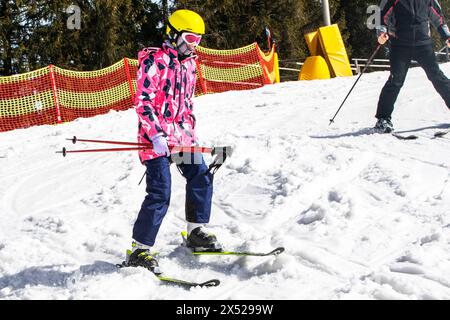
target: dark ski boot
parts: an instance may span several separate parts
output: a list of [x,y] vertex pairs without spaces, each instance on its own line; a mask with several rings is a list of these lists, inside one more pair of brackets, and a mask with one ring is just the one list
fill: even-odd
[[137,249],[133,251],[127,249],[125,265],[132,267],[143,267],[158,275],[161,274],[158,263],[155,257],[150,252],[148,249]]
[[219,242],[214,234],[207,233],[203,231],[201,227],[197,227],[187,236],[186,241],[186,246],[195,252],[200,252],[204,251],[209,252],[221,252],[223,249]]
[[390,119],[384,118],[380,118],[376,123],[374,129],[379,133],[391,133],[395,130],[394,129],[393,125]]

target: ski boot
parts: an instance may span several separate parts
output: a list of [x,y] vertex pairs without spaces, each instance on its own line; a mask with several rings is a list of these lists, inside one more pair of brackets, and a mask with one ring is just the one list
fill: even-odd
[[[149,270],[155,274],[158,275],[162,273],[159,268],[158,262],[155,257],[155,256],[150,253],[149,249],[135,249],[133,250],[127,250],[126,254],[126,258],[125,265],[131,267],[143,267]],[[137,244],[133,243],[133,248]]]
[[187,235],[185,243],[188,248],[195,252],[220,252],[224,250],[221,245],[218,241],[215,235],[210,233],[206,233],[201,227],[197,227],[188,235]]
[[394,131],[394,128],[392,123],[390,119],[386,118],[380,118],[376,123],[374,129],[379,133],[390,133]]

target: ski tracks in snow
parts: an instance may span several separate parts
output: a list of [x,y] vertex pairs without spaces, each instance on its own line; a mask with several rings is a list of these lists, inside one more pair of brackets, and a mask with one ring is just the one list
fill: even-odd
[[[357,88],[361,94],[352,95],[334,127],[327,127],[332,105],[342,98],[342,85],[351,86],[353,79],[285,83],[245,92],[233,92],[198,97],[196,108],[198,134],[206,145],[233,145],[234,153],[215,176],[212,220],[210,227],[227,249],[261,251],[284,245],[286,251],[278,257],[193,257],[181,249],[180,231],[185,228],[184,213],[184,180],[173,167],[172,204],[159,233],[155,249],[160,252],[160,265],[168,275],[198,281],[216,277],[223,283],[217,288],[187,290],[163,286],[147,270],[131,269],[114,272],[111,262],[121,262],[130,243],[132,226],[145,194],[145,185],[136,186],[144,170],[134,153],[78,155],[63,158],[53,152],[67,145],[65,139],[79,132],[85,138],[135,141],[136,117],[134,110],[79,120],[57,127],[45,126],[3,133],[0,142],[0,219],[0,297],[14,299],[33,298],[56,299],[311,299],[448,299],[450,295],[449,265],[450,257],[450,173],[448,139],[420,138],[414,141],[400,141],[390,136],[372,135],[361,129],[370,126],[378,92],[387,77],[384,73],[366,74]],[[439,107],[439,96],[425,95],[415,104],[417,92],[434,92],[423,73],[411,69],[407,84],[399,97],[395,123],[397,127],[420,128],[436,124],[435,118],[448,116],[447,110],[423,106],[423,101]],[[75,150],[89,145],[77,144]],[[27,252],[25,260],[18,252]]]
[[[381,287],[392,286],[385,292],[379,288],[361,294],[371,298],[408,297],[426,298],[433,296],[430,290],[440,289],[439,297],[449,296],[447,280],[437,277],[433,271],[426,272],[423,266],[410,266],[398,261],[410,249],[424,245],[420,239],[435,238],[436,234],[449,233],[438,224],[445,212],[439,209],[439,202],[448,185],[448,169],[447,164],[409,156],[407,148],[397,160],[393,151],[372,149],[363,138],[350,137],[333,143],[295,136],[274,137],[269,141],[257,136],[238,137],[251,150],[252,157],[232,161],[226,166],[218,188],[222,188],[216,197],[216,203],[230,221],[240,220],[230,230],[233,234],[252,242],[248,234],[263,234],[271,239],[270,245],[282,243],[288,247],[287,253],[315,275],[318,271],[341,280],[336,284],[335,298],[357,296],[358,283],[372,278]],[[405,290],[394,281],[401,273],[406,277],[419,277],[415,291]],[[264,152],[268,145],[282,141],[279,155],[272,151],[269,156]],[[421,206],[436,206],[435,214],[428,213],[420,216]],[[433,258],[438,265],[446,264],[447,253],[444,257]],[[268,167],[259,165],[259,157],[263,158]],[[293,145],[299,148],[294,151],[284,147]],[[394,142],[400,149],[405,142]],[[441,235],[440,242],[446,239]],[[238,227],[242,223],[246,228]],[[425,179],[431,176],[436,179]]]

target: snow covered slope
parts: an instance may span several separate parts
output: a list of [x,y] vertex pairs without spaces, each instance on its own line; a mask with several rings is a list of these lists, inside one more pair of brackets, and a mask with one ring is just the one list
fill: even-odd
[[[170,276],[199,281],[217,277],[223,282],[218,288],[186,290],[162,285],[148,271],[132,268],[116,271],[114,264],[123,261],[125,250],[130,247],[132,226],[145,194],[145,185],[137,185],[144,171],[135,152],[71,155],[64,158],[55,152],[65,146],[72,149],[94,147],[99,145],[73,144],[65,139],[75,135],[82,138],[135,141],[137,119],[134,110],[115,112],[58,126],[43,126],[0,134],[0,299],[450,299],[450,138],[430,139],[435,129],[450,124],[450,114],[421,69],[412,69],[399,98],[393,120],[396,130],[412,132],[421,137],[414,141],[400,141],[389,135],[370,135],[366,129],[373,126],[377,99],[388,73],[378,72],[364,75],[331,128],[327,124],[353,83],[355,77],[321,81],[281,83],[252,91],[230,92],[196,98],[197,129],[204,145],[234,145],[235,153],[216,174],[211,228],[227,249],[267,250],[279,246],[286,246],[286,252],[277,257],[191,257],[180,246],[180,231],[184,229],[184,180],[173,166],[172,204],[160,231],[155,248],[159,253],[160,267]],[[450,76],[450,63],[442,67]]]

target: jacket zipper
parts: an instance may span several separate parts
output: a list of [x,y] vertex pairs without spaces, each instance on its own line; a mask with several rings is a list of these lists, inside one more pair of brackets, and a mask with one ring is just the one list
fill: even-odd
[[182,92],[183,76],[183,66],[180,62],[180,81],[179,98],[179,102],[178,109],[176,115],[174,119],[174,121],[178,121],[177,120],[181,106],[182,98]]
[[[176,93],[177,81],[177,71],[175,71],[175,81],[173,85],[173,97],[176,97]],[[176,133],[175,121],[176,117],[174,117],[172,121],[173,129],[174,129],[174,133]]]
[[417,42],[416,41],[416,24],[415,26],[416,20],[416,1],[418,0],[413,0],[412,3],[413,22],[414,25],[413,30],[413,43]]
[[[175,98],[176,96],[177,80],[178,73],[176,70],[175,75],[175,79],[173,93],[173,97]],[[175,121],[176,117],[174,117],[173,122]]]
[[[181,102],[181,90],[182,84],[181,82],[180,86],[179,95],[179,104],[178,109],[174,118],[173,119],[172,124],[174,129],[174,133],[178,132],[177,131],[176,127],[175,122],[179,114]],[[176,70],[175,75],[174,91],[173,98],[176,99],[176,95],[177,81],[178,72]],[[180,81],[182,82],[182,67],[181,62],[180,64],[181,68],[180,69]],[[180,144],[180,141],[177,137],[177,139]]]

